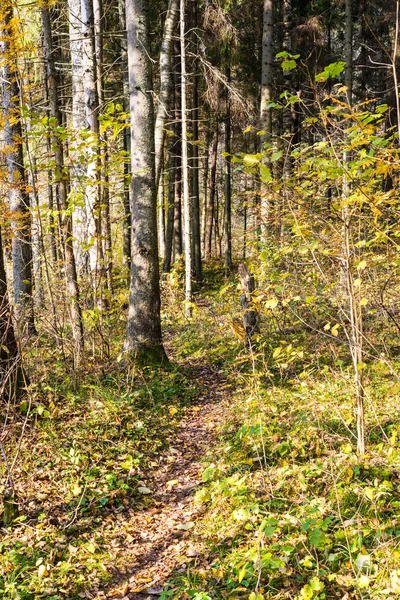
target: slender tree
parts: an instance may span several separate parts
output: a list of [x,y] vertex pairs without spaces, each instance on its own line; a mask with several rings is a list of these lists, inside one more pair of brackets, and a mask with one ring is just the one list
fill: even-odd
[[191,304],[192,300],[192,246],[191,242],[192,232],[189,181],[188,150],[187,109],[187,83],[186,64],[185,11],[186,5],[185,0],[180,0],[180,37],[181,59],[181,108],[182,130],[182,167],[183,189],[184,213],[185,267],[185,297],[186,303],[185,312],[186,316],[191,316],[192,312]]
[[[260,129],[262,133],[261,138],[261,144],[271,143],[272,127],[272,120],[271,109],[267,106],[272,99],[273,54],[273,0],[264,0],[263,21],[262,58],[261,81]],[[269,194],[268,177],[264,176],[261,183],[261,202],[260,206],[261,214],[261,238],[263,242],[267,242],[267,236],[269,213],[270,207]],[[263,160],[268,169],[270,166],[266,156]]]
[[131,155],[132,185],[132,245],[130,295],[125,352],[132,355],[140,364],[165,363],[167,359],[162,342],[160,314],[160,298],[157,238],[157,228],[154,147],[154,115],[153,111],[151,65],[148,30],[149,6],[148,0],[126,0],[126,20],[127,28],[132,150]]

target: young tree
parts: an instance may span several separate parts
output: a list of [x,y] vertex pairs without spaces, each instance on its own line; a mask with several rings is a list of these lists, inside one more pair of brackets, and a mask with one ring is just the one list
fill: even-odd
[[131,138],[132,142],[131,159],[132,183],[131,205],[132,219],[132,246],[130,292],[127,332],[124,351],[132,355],[139,364],[161,364],[167,361],[162,342],[160,315],[160,295],[157,238],[157,218],[156,211],[157,197],[155,183],[154,140],[154,118],[152,96],[151,64],[148,31],[149,0],[126,0],[126,13],[131,121]]

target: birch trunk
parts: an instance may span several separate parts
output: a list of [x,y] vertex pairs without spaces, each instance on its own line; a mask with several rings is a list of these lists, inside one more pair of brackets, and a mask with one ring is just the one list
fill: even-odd
[[[131,265],[131,223],[130,200],[130,186],[129,182],[130,174],[130,128],[128,125],[123,132],[123,148],[125,155],[124,165],[123,194],[124,219],[123,226],[123,255],[126,266],[130,269]],[[124,112],[129,112],[129,90],[128,69],[127,48],[126,31],[125,4],[124,0],[119,0],[118,5],[120,29],[122,33],[121,46],[121,65],[123,85],[123,106]]]
[[157,241],[157,217],[156,212],[157,196],[155,184],[154,141],[154,118],[152,96],[151,64],[148,34],[148,19],[149,5],[148,0],[126,0],[126,20],[127,28],[132,150],[131,155],[132,185],[132,247],[130,293],[127,332],[125,344],[125,352],[133,356],[139,364],[161,364],[167,361],[162,343],[160,313],[159,271]]
[[74,146],[70,150],[72,162],[71,176],[70,178],[71,188],[70,192],[73,203],[73,221],[74,249],[77,269],[80,274],[86,273],[89,269],[87,252],[83,249],[87,245],[86,216],[86,209],[84,199],[84,192],[85,166],[80,158],[81,152],[80,145],[82,141],[78,134],[86,128],[85,115],[85,106],[83,80],[83,44],[81,18],[81,0],[68,0],[69,20],[69,39],[71,62],[72,92],[72,122],[75,138]]
[[[193,263],[197,285],[200,285],[202,281],[202,263],[201,240],[200,207],[199,165],[199,70],[198,59],[195,57],[193,65],[193,88],[192,99],[193,105],[191,113],[192,117],[193,129],[192,160],[192,196],[191,200],[192,212],[192,237]],[[198,26],[198,0],[191,0],[192,16],[192,26],[194,33],[192,41],[196,55],[198,52],[198,39],[196,30]]]
[[[264,0],[263,25],[262,54],[261,93],[260,118],[260,129],[263,133],[261,140],[262,145],[266,144],[271,142],[272,130],[272,114],[268,104],[272,99],[273,52],[273,0]],[[269,186],[267,182],[261,181],[261,188],[260,216],[261,228],[261,239],[264,243],[267,242],[269,213],[270,211]],[[270,168],[270,161],[264,156],[263,163]]]
[[161,175],[163,157],[165,134],[165,122],[169,114],[170,99],[171,93],[172,72],[171,65],[172,61],[173,35],[177,21],[179,10],[179,0],[169,0],[168,10],[164,25],[164,31],[160,51],[160,57],[159,61],[160,69],[160,86],[155,124],[155,160],[156,188],[158,188]]
[[180,0],[180,36],[181,58],[181,108],[182,130],[182,168],[183,190],[184,216],[184,230],[185,272],[185,315],[189,317],[193,314],[191,305],[192,299],[192,283],[191,279],[192,273],[192,259],[191,252],[192,248],[191,239],[192,232],[189,184],[188,159],[187,117],[187,109],[186,88],[187,84],[186,63],[185,17],[185,0]]
[[96,271],[102,267],[101,259],[100,229],[99,225],[100,217],[100,210],[97,185],[99,161],[99,128],[98,115],[99,109],[98,92],[96,84],[96,77],[94,23],[93,0],[81,0],[81,14],[83,46],[82,59],[84,91],[86,126],[91,134],[87,139],[86,158],[87,162],[85,192],[85,203],[87,230],[89,249],[89,261],[90,269],[94,279],[94,292],[97,296],[97,288],[100,282],[96,279]]

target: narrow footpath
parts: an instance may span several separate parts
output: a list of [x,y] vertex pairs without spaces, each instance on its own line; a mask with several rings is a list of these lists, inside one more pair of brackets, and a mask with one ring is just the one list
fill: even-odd
[[188,408],[173,445],[158,460],[158,466],[154,468],[145,482],[149,492],[149,506],[139,511],[131,510],[128,521],[124,515],[120,524],[118,515],[114,524],[116,533],[111,551],[115,558],[115,566],[110,567],[114,575],[113,581],[104,592],[98,593],[94,598],[128,600],[154,600],[161,594],[164,582],[180,572],[185,572],[192,561],[198,565],[207,560],[200,540],[193,533],[195,522],[203,509],[202,505],[194,501],[195,492],[202,483],[203,459],[217,441],[221,424],[226,416],[225,406],[229,400],[229,384],[223,373],[208,365],[191,366],[201,391],[196,403]]

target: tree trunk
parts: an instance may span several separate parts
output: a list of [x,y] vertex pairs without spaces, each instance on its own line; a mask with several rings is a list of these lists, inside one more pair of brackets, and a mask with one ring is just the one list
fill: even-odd
[[19,331],[24,329],[29,333],[35,333],[32,291],[32,258],[31,235],[31,218],[23,153],[22,132],[20,114],[20,87],[18,83],[18,74],[16,70],[15,51],[12,47],[14,37],[12,4],[10,0],[6,0],[3,9],[2,29],[0,33],[0,57],[2,61],[2,104],[4,121],[4,144],[7,149],[5,158],[8,177],[8,192],[11,215],[13,278],[15,309],[15,315]]
[[73,203],[73,234],[75,239],[74,248],[77,270],[81,275],[89,270],[87,251],[83,248],[87,245],[86,216],[86,209],[84,199],[84,190],[85,168],[84,163],[80,157],[82,153],[80,146],[82,142],[78,134],[86,128],[85,115],[85,105],[83,81],[83,46],[81,16],[81,0],[68,0],[69,18],[69,39],[72,73],[72,122],[75,138],[71,151],[72,166],[70,179],[71,183],[71,196]]
[[163,272],[167,273],[170,272],[173,246],[174,224],[174,215],[175,183],[175,170],[176,158],[174,154],[174,144],[171,144],[169,149],[168,158],[168,197],[167,220],[166,232],[165,251],[165,255],[163,265]]
[[131,274],[129,308],[125,352],[133,356],[139,364],[161,364],[168,361],[162,344],[160,312],[159,269],[157,239],[157,217],[156,213],[157,195],[155,185],[154,139],[154,122],[150,50],[148,35],[148,19],[149,5],[148,0],[126,0],[126,18],[127,28],[132,150],[131,154],[132,186],[132,241]]
[[[262,54],[261,91],[260,122],[260,130],[264,133],[260,136],[262,145],[271,143],[272,129],[272,114],[268,104],[272,99],[273,52],[273,0],[264,0],[263,25]],[[266,177],[263,177],[261,181],[260,221],[261,225],[261,240],[265,243],[267,240],[270,205],[269,192],[269,185]],[[270,169],[270,162],[268,158],[264,156],[263,163]]]
[[41,11],[43,32],[44,46],[50,113],[54,123],[51,131],[55,165],[54,174],[57,185],[57,192],[62,218],[62,228],[64,252],[64,263],[66,283],[66,290],[69,306],[72,332],[77,358],[84,347],[83,326],[75,259],[72,241],[72,226],[70,212],[68,208],[68,174],[64,162],[64,150],[62,140],[56,131],[61,125],[62,120],[60,108],[58,89],[59,85],[58,74],[55,68],[51,28],[51,19],[48,7],[42,7]]
[[100,163],[99,158],[99,123],[98,119],[99,105],[98,92],[96,84],[97,75],[96,70],[93,0],[81,0],[81,14],[83,45],[83,51],[82,56],[86,125],[91,134],[87,139],[86,160],[87,160],[85,194],[85,200],[89,254],[89,265],[93,277],[94,293],[97,297],[99,282],[96,272],[102,268],[100,234],[100,224],[99,187],[97,183]]
[[349,105],[352,105],[353,83],[353,15],[352,4],[353,0],[346,0],[345,9],[345,59],[346,63],[345,76],[345,84],[347,88],[347,96]]
[[156,187],[157,189],[160,181],[164,147],[165,133],[165,122],[169,114],[170,99],[171,93],[172,63],[173,35],[179,12],[179,0],[169,0],[168,9],[164,25],[164,31],[160,51],[160,57],[159,61],[160,69],[160,86],[156,116],[155,127],[155,161]]
[[206,240],[205,255],[207,259],[211,258],[212,250],[212,243],[215,201],[216,182],[217,162],[218,140],[218,123],[216,123],[213,138],[211,155],[210,178],[210,186],[208,207]]
[[[124,211],[123,234],[123,255],[126,266],[130,269],[131,265],[131,223],[130,200],[130,186],[129,182],[130,176],[130,149],[131,145],[130,136],[130,128],[128,125],[123,131],[123,148],[125,156],[124,165],[124,186],[123,203]],[[119,20],[120,28],[122,33],[121,44],[121,65],[123,84],[123,108],[124,112],[128,112],[129,108],[129,84],[128,73],[127,50],[126,31],[125,4],[124,0],[118,0]]]
[[[225,274],[228,277],[232,269],[232,193],[231,168],[231,162],[230,158],[231,150],[231,122],[230,99],[229,88],[227,87],[225,91],[226,96],[225,135],[225,150],[226,154],[225,159],[224,188],[225,199],[224,218],[225,248]],[[226,75],[228,83],[230,82],[231,75],[229,63],[226,69]],[[230,56],[228,55],[227,59],[230,60]]]
[[[174,144],[175,158],[175,198],[174,221],[174,262],[181,256],[183,251],[182,228],[182,147],[181,140],[182,136],[181,117],[181,89],[180,76],[175,76],[175,121],[176,143]],[[175,68],[177,74],[180,70],[180,57]],[[179,58],[180,49],[178,40],[176,46],[176,53]]]
[[[192,247],[193,265],[197,284],[200,285],[202,281],[202,263],[201,240],[200,208],[199,169],[199,70],[198,59],[194,58],[193,64],[192,105],[191,115],[193,127],[193,137],[191,162],[192,188],[191,204],[192,210]],[[198,24],[198,0],[191,0],[192,25],[191,28],[195,34],[192,37],[192,44],[194,47],[194,52],[197,56],[198,50],[198,36],[197,32]]]
[[[99,164],[100,170],[96,177],[103,183],[98,188],[100,210],[97,219],[99,221],[98,230],[101,240],[99,238],[98,243],[102,244],[101,255],[103,259],[103,264],[100,269],[105,272],[108,295],[110,297],[112,293],[112,246],[110,212],[110,188],[108,172],[109,166],[108,139],[107,130],[102,133],[102,150],[99,149],[100,159]],[[103,5],[102,0],[93,0],[94,18],[95,42],[97,85],[97,90],[99,110],[104,107],[104,69],[103,64],[104,60],[103,37]]]
[[23,375],[20,363],[20,356],[12,322],[10,306],[9,306],[6,276],[4,265],[1,231],[0,229],[0,398],[14,401],[23,382]]
[[192,234],[190,198],[189,185],[188,158],[187,118],[187,111],[186,88],[187,84],[186,65],[186,50],[185,27],[185,0],[180,0],[180,36],[181,58],[181,110],[182,132],[182,168],[183,190],[184,214],[184,238],[185,242],[184,246],[185,254],[185,315],[189,317],[193,314],[191,305],[192,299],[192,259],[191,255],[192,247],[191,240]]

